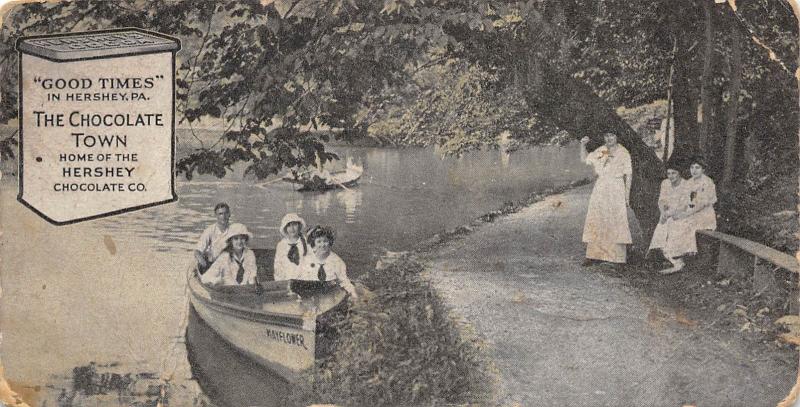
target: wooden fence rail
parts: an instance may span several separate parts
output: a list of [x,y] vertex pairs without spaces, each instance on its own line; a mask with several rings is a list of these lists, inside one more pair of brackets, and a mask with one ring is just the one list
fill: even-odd
[[739,237],[716,231],[702,230],[697,232],[699,240],[718,242],[717,265],[718,273],[739,279],[752,278],[752,289],[759,295],[780,296],[788,291],[788,307],[790,313],[797,314],[800,302],[798,298],[799,291],[796,283],[788,285],[782,284],[778,273],[780,269],[791,272],[791,280],[795,281],[800,273],[800,263],[797,258],[761,244]]

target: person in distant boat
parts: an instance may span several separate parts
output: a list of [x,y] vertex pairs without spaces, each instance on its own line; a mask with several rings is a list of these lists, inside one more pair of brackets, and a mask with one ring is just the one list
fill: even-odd
[[256,284],[257,271],[256,260],[254,252],[248,248],[248,243],[252,235],[243,224],[235,223],[230,225],[224,236],[226,247],[212,265],[201,277],[201,281],[206,284],[213,285],[251,285]]
[[681,177],[680,168],[677,162],[671,160],[667,165],[667,179],[662,181],[658,203],[660,214],[660,218],[653,235],[648,251],[660,249],[666,259],[673,265],[669,268],[658,272],[662,274],[670,274],[682,270],[685,264],[682,257],[692,251],[690,243],[686,237],[686,218],[690,200],[689,192],[687,188],[688,181]]
[[685,222],[687,228],[685,236],[690,254],[697,254],[696,230],[715,230],[717,226],[716,215],[714,205],[717,201],[716,188],[713,180],[704,174],[705,163],[702,158],[696,157],[691,161],[690,170],[691,176],[686,182],[690,201],[687,209]]
[[214,209],[216,220],[214,224],[210,225],[203,231],[194,251],[194,255],[199,269],[202,274],[217,258],[225,247],[225,240],[222,238],[228,230],[230,215],[230,209],[227,203],[221,202],[216,205]]
[[282,237],[278,243],[275,250],[274,267],[274,280],[279,281],[295,279],[300,276],[300,268],[301,260],[310,252],[306,241],[302,234],[306,226],[304,220],[294,213],[289,213],[282,218],[279,231]]
[[352,300],[358,297],[354,286],[348,278],[344,261],[335,253],[331,249],[335,239],[333,230],[327,227],[317,226],[310,230],[307,236],[307,240],[312,249],[311,253],[302,259],[300,271],[299,280],[326,282],[331,281],[335,281],[345,290],[349,293]]
[[581,161],[591,166],[598,176],[591,194],[582,239],[588,245],[583,265],[587,266],[598,260],[619,264],[627,263],[627,245],[632,243],[627,214],[631,187],[632,168],[630,155],[626,148],[618,144],[616,134],[606,133],[604,137],[605,144],[590,153],[585,148],[590,139],[585,136],[581,141]]

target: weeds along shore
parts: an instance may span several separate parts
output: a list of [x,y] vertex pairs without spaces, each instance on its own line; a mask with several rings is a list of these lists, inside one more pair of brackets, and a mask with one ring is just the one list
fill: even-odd
[[372,405],[433,405],[489,402],[493,397],[495,377],[480,340],[465,332],[464,327],[452,317],[442,298],[422,275],[425,266],[415,259],[415,254],[427,252],[451,240],[471,232],[478,224],[492,222],[502,216],[517,212],[529,205],[547,197],[592,182],[586,179],[558,187],[535,192],[519,202],[507,202],[498,209],[483,215],[472,222],[442,233],[420,243],[414,252],[402,254],[388,261],[382,261],[370,272],[363,275],[359,281],[370,291],[350,306],[328,315],[320,323],[322,333],[330,344],[307,379],[310,385],[293,396],[298,403],[330,403],[347,406]]
[[491,377],[488,372],[489,363],[477,340],[464,337],[441,298],[421,275],[424,265],[405,256],[386,267],[378,268],[363,277],[361,283],[371,291],[351,306],[337,313],[330,314],[320,324],[327,327],[326,334],[334,338],[326,356],[321,359],[308,379],[311,383],[306,394],[300,395],[302,402],[331,403],[344,406],[417,405],[460,404],[491,397]]

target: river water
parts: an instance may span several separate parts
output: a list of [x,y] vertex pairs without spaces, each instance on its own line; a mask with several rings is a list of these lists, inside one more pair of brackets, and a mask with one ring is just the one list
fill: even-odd
[[[177,183],[179,202],[103,219],[62,227],[51,226],[15,201],[17,184],[7,177],[0,184],[2,224],[6,226],[2,239],[2,362],[13,386],[50,405],[128,405],[133,400],[152,400],[158,392],[159,375],[170,379],[173,405],[204,404],[208,393],[215,404],[240,405],[280,405],[286,393],[286,384],[238,359],[221,341],[194,322],[190,324],[190,354],[184,342],[184,329],[193,316],[187,313],[184,272],[191,259],[190,251],[203,228],[213,221],[213,205],[224,200],[232,207],[232,222],[243,222],[256,235],[250,246],[273,248],[279,239],[277,224],[286,212],[297,212],[310,224],[331,225],[337,233],[334,249],[346,262],[352,277],[366,272],[386,250],[402,251],[435,234],[466,223],[506,202],[523,199],[531,192],[589,177],[589,170],[579,163],[577,145],[565,147],[544,147],[515,152],[511,157],[496,150],[468,154],[460,158],[443,158],[432,149],[420,148],[394,149],[346,147],[331,148],[341,156],[364,165],[364,174],[358,187],[321,193],[300,193],[284,182],[243,180],[238,170],[226,178],[201,177]],[[97,395],[72,394],[76,367],[108,377],[116,374],[137,391],[114,391],[114,380],[106,380],[107,387],[88,391]]]

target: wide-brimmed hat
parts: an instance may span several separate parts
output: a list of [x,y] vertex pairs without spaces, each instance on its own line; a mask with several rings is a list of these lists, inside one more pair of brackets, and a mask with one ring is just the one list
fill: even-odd
[[301,225],[300,229],[300,233],[302,236],[302,231],[306,228],[306,224],[304,220],[300,216],[295,213],[287,213],[282,219],[280,223],[279,231],[282,237],[287,237],[285,229],[290,223],[295,222],[299,223]]
[[226,232],[222,241],[227,242],[231,238],[240,235],[244,235],[248,237],[248,239],[252,239],[253,237],[252,233],[249,232],[246,226],[240,223],[234,223],[229,226]]

